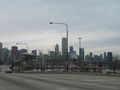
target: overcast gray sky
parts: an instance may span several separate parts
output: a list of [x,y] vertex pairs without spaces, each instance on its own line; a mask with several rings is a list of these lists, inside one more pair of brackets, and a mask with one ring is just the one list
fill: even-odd
[[[9,48],[10,46],[15,45],[16,42],[24,42],[29,44],[29,48],[30,50],[35,49],[40,49],[44,51],[50,50],[54,50],[54,47],[57,42],[61,48],[61,38],[66,36],[65,35],[65,26],[61,25],[50,25],[49,23],[50,21],[67,23],[69,26],[69,45],[73,45],[76,51],[77,50],[78,52],[78,37],[82,37],[82,47],[84,47],[86,52],[103,53],[101,52],[107,51],[120,52],[120,0],[0,0],[0,41],[3,42],[4,46]],[[19,48],[25,48],[25,46],[20,45]]]

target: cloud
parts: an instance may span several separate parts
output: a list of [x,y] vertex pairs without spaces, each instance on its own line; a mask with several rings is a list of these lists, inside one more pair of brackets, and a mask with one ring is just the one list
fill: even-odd
[[[89,47],[93,46],[97,48],[100,47],[104,47],[116,45],[120,45],[119,38],[120,40],[120,30],[119,32],[120,27],[119,22],[120,24],[120,14],[119,10],[120,6],[120,1],[118,0],[0,0],[0,32],[1,41],[6,42],[10,41],[15,42],[20,41],[27,42],[31,43],[31,48],[35,47],[40,48],[50,48],[51,45],[57,41],[58,44],[58,41],[61,45],[61,39],[57,39],[55,38],[59,38],[55,35],[57,35],[61,38],[65,36],[65,27],[61,25],[49,25],[48,23],[51,21],[60,22],[64,22],[68,24],[69,26],[69,33],[70,39],[69,37],[70,45],[73,44],[76,50],[77,48],[78,37],[83,37],[83,44],[84,42],[86,48]],[[37,41],[38,42],[42,43],[39,45],[37,45]]]

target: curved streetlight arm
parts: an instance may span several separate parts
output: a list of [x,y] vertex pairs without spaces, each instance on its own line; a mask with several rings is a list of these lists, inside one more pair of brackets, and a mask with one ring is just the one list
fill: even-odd
[[69,26],[65,23],[61,23],[57,22],[49,22],[49,24],[63,24],[67,26]]
[[68,25],[65,23],[53,22],[49,22],[49,24],[62,24],[66,26],[66,30],[68,30]]
[[66,31],[67,41],[68,39],[68,24],[64,23],[54,22],[49,22],[49,24],[61,24],[66,26]]

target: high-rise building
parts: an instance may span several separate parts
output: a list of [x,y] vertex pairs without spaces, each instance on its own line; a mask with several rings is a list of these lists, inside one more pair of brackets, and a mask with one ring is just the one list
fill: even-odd
[[113,56],[112,57],[112,52],[108,52],[107,55],[107,60],[108,62],[112,62]]
[[54,57],[55,56],[55,52],[54,51],[50,51],[49,53],[51,57]]
[[84,48],[80,48],[80,59],[83,60],[84,60]]
[[103,62],[103,56],[104,55],[100,54],[100,61]]
[[35,56],[37,56],[37,50],[32,50],[32,54]]
[[67,38],[62,38],[62,55],[67,58],[68,51],[68,47]]
[[93,53],[91,52],[89,53],[90,57],[90,60],[88,61],[92,62],[93,60]]
[[98,55],[94,55],[93,60],[94,63],[96,63],[100,62],[100,56]]
[[60,45],[56,44],[55,49],[55,54],[57,57],[60,53],[59,50],[59,46]]
[[4,62],[3,51],[2,47],[1,49],[0,47],[0,65],[2,63],[3,65]]
[[71,54],[74,50],[73,47],[73,46],[70,46],[70,50],[69,50]]
[[1,49],[3,45],[1,41],[0,44],[0,49]]
[[72,59],[77,59],[76,50],[75,52],[73,46],[70,46],[69,52],[70,50],[69,54],[69,58]]
[[85,60],[91,63],[92,62],[90,58],[90,55],[86,55],[85,58]]
[[15,63],[18,57],[18,47],[16,46],[12,46],[12,52],[11,50],[12,54],[12,62]]
[[105,62],[107,60],[107,56],[105,51],[104,53],[104,60]]
[[3,48],[3,56],[4,64],[9,64],[10,62],[10,50],[6,49],[8,48]]

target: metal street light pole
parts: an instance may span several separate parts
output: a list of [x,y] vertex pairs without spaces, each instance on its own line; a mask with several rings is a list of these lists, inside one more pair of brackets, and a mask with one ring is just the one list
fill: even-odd
[[81,37],[77,39],[79,39],[79,55],[80,57],[80,53],[81,45],[81,40],[82,38]]
[[[82,46],[81,45],[81,39],[83,38],[80,37],[78,38],[79,42],[79,66],[80,66],[81,58],[81,54],[80,50]],[[80,69],[80,67],[78,68]]]
[[[49,24],[61,24],[61,25],[65,25],[66,26],[66,38],[67,38],[67,62],[68,62],[68,25],[66,23],[59,23],[59,22],[49,22]],[[68,65],[67,65],[67,71],[68,71]],[[67,63],[67,64],[69,64]]]
[[17,45],[21,44],[26,45],[27,51],[27,55],[28,53],[28,44],[26,43],[16,43]]

